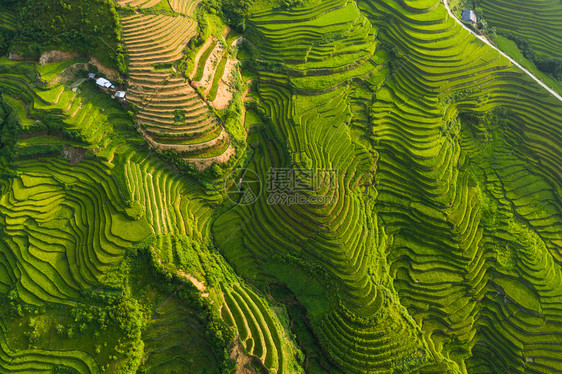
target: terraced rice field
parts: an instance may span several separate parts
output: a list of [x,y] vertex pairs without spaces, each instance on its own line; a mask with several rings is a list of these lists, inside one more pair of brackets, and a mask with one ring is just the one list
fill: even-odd
[[205,333],[202,323],[194,310],[190,310],[173,299],[167,299],[158,306],[149,323],[143,337],[145,344],[145,352],[147,359],[143,366],[145,370],[156,372],[180,372],[188,370],[195,372],[213,372],[217,359],[213,354],[212,347],[202,342],[201,338]]
[[1,8],[0,15],[0,27],[8,30],[15,31],[17,25],[17,21],[16,17],[14,13],[6,9]]
[[[229,137],[220,124],[218,119],[212,112],[196,91],[182,78],[169,69],[162,69],[158,67],[180,60],[187,43],[194,34],[197,23],[190,18],[182,16],[148,15],[137,14],[123,19],[124,37],[130,61],[129,70],[129,79],[130,91],[127,98],[139,108],[137,118],[143,130],[144,135],[151,145],[160,150],[173,150],[179,153],[181,157],[203,168],[214,162],[226,162],[233,153]],[[178,2],[171,5],[179,11],[191,13],[194,3]]]
[[[149,148],[170,149],[202,169],[233,155],[230,137],[206,100],[213,98],[228,63],[227,48],[238,35],[227,31],[200,44],[190,82],[173,70],[196,31],[194,12],[197,1],[169,1],[174,12],[137,12],[122,19],[130,62],[128,100],[134,104],[135,117],[91,82],[78,77],[57,84],[80,60],[45,65],[1,60],[0,142],[0,372],[231,372],[235,360],[239,371],[254,369],[271,373],[557,373],[561,368],[562,276],[562,136],[562,104],[501,55],[459,26],[438,0],[311,0],[288,9],[257,0],[251,8],[243,35],[252,85],[243,172],[229,179],[218,167],[196,179],[155,158]],[[222,189],[244,184],[258,199],[251,204],[233,204]],[[151,0],[122,0],[119,4],[148,9],[161,3]],[[282,171],[291,183],[271,184],[273,171]],[[529,34],[547,48],[548,42],[529,26]],[[8,127],[14,118],[19,127],[15,136]],[[13,142],[14,154],[4,152]]]
[[536,52],[543,55],[553,57],[562,58],[562,5],[559,1],[551,0],[532,0],[526,1],[484,0],[479,3],[484,12],[484,17],[491,25],[496,26],[499,31],[510,33],[526,39]]
[[[3,276],[2,285],[5,290],[15,284],[22,301],[32,305],[42,305],[46,302],[55,303],[69,303],[78,296],[80,290],[98,283],[111,266],[123,256],[126,248],[143,239],[149,234],[148,227],[141,222],[126,224],[128,219],[118,196],[117,188],[110,178],[108,169],[94,163],[84,163],[72,168],[66,162],[50,160],[23,162],[18,166],[25,176],[11,180],[10,184],[2,186],[7,192],[2,196],[0,211],[4,231],[8,236],[1,243],[3,258],[8,261],[2,264],[6,271]],[[15,261],[22,265],[16,270],[8,266]],[[105,196],[116,203],[103,203]],[[66,262],[66,266],[60,266],[61,262]],[[71,193],[64,190],[62,183]]]
[[208,199],[200,192],[194,183],[188,183],[177,175],[171,174],[158,163],[154,163],[130,153],[125,158],[124,174],[133,200],[139,202],[145,209],[148,221],[152,228],[155,235],[168,234],[186,235],[202,240],[202,234],[208,230],[211,211],[204,206],[203,202]]
[[[7,101],[16,109],[19,120],[22,125],[22,131],[27,139],[40,136],[35,140],[36,144],[41,144],[41,136],[49,132],[55,135],[66,132],[73,132],[74,141],[84,146],[88,144],[95,144],[100,148],[104,148],[109,159],[116,148],[124,144],[124,140],[120,137],[111,136],[121,133],[129,127],[129,119],[120,105],[96,88],[94,83],[90,80],[83,81],[75,92],[61,85],[38,90],[34,81],[35,75],[39,73],[37,68],[32,64],[15,65],[9,73],[0,73],[0,86],[4,93]],[[61,73],[71,65],[66,63],[55,63],[50,67],[45,67],[44,77],[51,77]],[[52,144],[51,139],[45,144]]]
[[[1,288],[5,290],[15,286],[22,300],[31,305],[42,305],[46,303],[73,303],[81,290],[100,282],[109,268],[121,259],[127,248],[149,235],[149,227],[139,222],[126,227],[127,217],[126,208],[121,201],[119,189],[112,178],[109,163],[85,162],[72,167],[67,160],[53,159],[38,161],[31,159],[17,164],[22,176],[3,182],[3,193],[0,212],[4,232],[8,234],[2,244],[4,274]],[[60,153],[64,140],[56,147],[59,137],[44,134],[76,131],[76,145],[85,145],[89,142],[108,147],[108,158],[120,144],[109,141],[121,122],[127,122],[122,109],[88,82],[83,84],[80,93],[70,91],[61,86],[36,92],[21,66],[14,68],[12,74],[0,75],[0,81],[5,94],[4,98],[15,108],[19,107],[18,114],[26,137],[19,147],[22,155],[27,148],[50,147],[51,152]],[[9,265],[15,261],[21,262],[21,267],[14,269]],[[61,127],[49,128],[54,118]]]
[[[52,304],[75,306],[85,290],[104,284],[107,274],[122,261],[128,249],[151,236],[157,238],[153,248],[160,262],[190,270],[194,266],[186,260],[184,243],[191,243],[203,251],[199,244],[208,240],[212,211],[210,207],[219,197],[207,196],[196,182],[190,181],[139,151],[127,132],[119,129],[120,122],[128,123],[122,108],[89,81],[83,81],[75,93],[61,84],[40,90],[32,78],[38,73],[35,64],[17,64],[10,74],[0,75],[0,82],[5,92],[4,98],[16,111],[26,137],[18,143],[21,149],[50,146],[60,142],[61,147],[69,145],[63,132],[77,134],[74,146],[93,148],[103,160],[65,160],[55,156],[63,151],[56,147],[49,158],[22,160],[17,165],[19,176],[1,182],[0,217],[4,235],[0,245],[2,276],[0,280],[0,294],[16,290],[19,299],[26,304],[41,307]],[[155,310],[142,337],[145,345],[145,361],[142,367],[152,370],[172,370],[189,365],[196,359],[196,367],[213,370],[218,360],[211,346],[203,348],[200,335],[189,344],[183,337],[188,329],[194,329],[193,334],[204,334],[204,326],[196,311],[189,311],[180,301],[166,300]],[[277,317],[261,297],[236,282],[227,281],[218,292],[212,291],[219,308],[233,307],[231,296],[236,298],[244,310],[232,324],[232,328],[242,331],[250,321],[259,320],[261,332],[254,331],[256,344],[263,344],[262,351],[253,353],[253,357],[273,372],[283,372],[283,367],[291,368],[292,349]],[[48,370],[56,363],[57,367],[73,368],[79,372],[99,372],[99,363],[93,362],[87,351],[56,352],[11,350],[7,344],[3,350],[6,361],[1,364],[15,366],[21,356],[22,367],[37,354],[43,356],[27,367],[31,370]],[[56,64],[40,68],[47,74],[56,75],[72,64]],[[168,356],[180,353],[191,361],[170,360]],[[57,118],[60,127],[51,128],[53,118]],[[201,277],[202,269],[200,265],[196,277]]]
[[[268,203],[267,192],[255,205],[235,208],[215,221],[215,236],[223,252],[239,273],[268,282],[272,277],[289,286],[310,313],[311,324],[330,357],[347,372],[388,372],[388,368],[481,372],[555,371],[560,362],[555,353],[541,354],[559,332],[556,316],[541,312],[546,289],[528,279],[534,273],[515,265],[516,273],[499,265],[504,259],[504,249],[529,245],[521,243],[524,231],[544,245],[543,260],[553,264],[560,258],[560,205],[554,202],[560,186],[560,103],[497,53],[457,25],[437,1],[403,2],[385,1],[359,1],[359,10],[349,1],[314,2],[291,10],[265,10],[252,13],[248,36],[257,45],[259,59],[283,63],[285,72],[259,71],[259,91],[262,107],[273,122],[279,141],[289,148],[286,156],[276,141],[261,139],[266,144],[248,167],[266,181],[269,167],[338,171],[334,185],[321,176],[320,183],[308,175],[298,176],[298,182],[305,186],[303,195],[328,197],[320,204],[289,205]],[[460,128],[471,126],[458,117],[460,112],[483,113],[500,106],[510,114],[490,145],[479,144]],[[318,310],[319,296],[312,295],[295,281],[299,268],[269,264],[278,252],[303,259],[302,272],[317,268],[327,269],[319,279],[325,292],[336,289],[327,308]],[[510,213],[489,221],[488,188]],[[544,345],[534,338],[537,326],[530,322],[533,314],[544,321]],[[396,47],[396,57],[388,53],[377,41]],[[522,197],[536,188],[545,193],[542,197]],[[522,316],[521,322],[507,318],[515,313]],[[525,124],[524,137],[516,124]],[[521,182],[507,188],[508,180]],[[487,171],[475,172],[476,164]],[[494,154],[479,159],[481,153]],[[342,32],[351,23],[351,31]],[[366,135],[374,147],[364,141]]]
[[119,2],[122,5],[128,5],[134,7],[138,6],[148,8],[153,6],[159,3],[161,1],[157,0],[124,0]]
[[226,289],[224,293],[225,301],[222,312],[224,319],[237,329],[240,335],[240,340],[244,343],[245,352],[250,355],[256,356],[271,372],[282,373],[289,369],[283,366],[286,360],[283,356],[287,354],[284,350],[285,343],[274,318],[267,309],[262,301],[255,293],[250,290],[246,290],[236,283],[231,290]]
[[[13,292],[24,305],[42,308],[53,306],[78,308],[85,292],[109,284],[115,267],[125,261],[129,250],[151,237],[155,238],[152,248],[158,262],[177,268],[177,274],[193,283],[205,278],[204,266],[192,263],[189,256],[210,256],[207,247],[213,209],[220,197],[206,195],[198,183],[185,178],[175,170],[148,156],[131,133],[129,121],[122,107],[88,81],[83,81],[75,92],[60,84],[42,89],[34,79],[39,69],[34,63],[16,63],[10,73],[0,75],[3,98],[15,111],[24,136],[18,143],[21,155],[26,148],[31,158],[24,157],[12,166],[19,171],[0,183],[0,223],[3,229],[0,244],[0,296]],[[208,342],[200,307],[191,307],[182,300],[165,295],[154,309],[141,336],[144,347],[142,368],[146,370],[199,370],[215,371],[219,360],[214,346]],[[254,357],[272,372],[292,371],[293,346],[277,316],[262,297],[230,278],[215,289],[200,283],[203,297],[213,297],[217,310],[229,308],[224,298],[235,297],[244,312],[229,320],[235,331],[244,329],[250,321],[258,321],[261,331],[254,334],[257,344],[264,344],[260,354],[256,349]],[[0,368],[5,371],[44,372],[63,369],[83,373],[98,373],[104,370],[125,371],[121,351],[110,354],[109,364],[99,360],[105,347],[53,350],[50,344],[41,342],[35,349],[22,350],[20,341],[14,342],[14,321],[0,319]],[[70,145],[74,149],[89,149],[97,155],[87,158],[60,157]],[[54,64],[39,68],[43,73],[56,75],[73,64]],[[63,317],[54,312],[37,317],[45,321]],[[135,277],[133,283],[146,284],[148,280]],[[147,293],[154,298],[160,291],[153,289]],[[50,154],[43,154],[41,149],[47,147]],[[198,249],[188,251],[186,244]]]
[[5,372],[47,372],[55,370],[69,370],[81,373],[99,373],[97,364],[92,356],[80,351],[60,351],[31,349],[23,351],[13,351],[5,340],[6,327],[1,319],[0,321],[0,369]]
[[[322,203],[302,205],[269,204],[265,198],[253,206],[237,209],[235,214],[224,215],[216,222],[215,233],[220,244],[223,236],[231,239],[221,247],[228,259],[236,264],[236,269],[247,276],[270,278],[261,269],[272,255],[267,249],[282,249],[283,253],[294,253],[311,263],[329,270],[324,279],[326,286],[335,282],[339,290],[332,306],[311,321],[324,347],[336,362],[349,372],[360,372],[366,369],[374,372],[386,370],[393,359],[415,357],[417,351],[426,349],[417,328],[391,301],[392,296],[375,286],[389,279],[372,279],[368,269],[377,263],[376,249],[383,250],[386,240],[384,233],[378,230],[376,218],[365,215],[365,203],[358,193],[362,186],[371,180],[375,161],[374,155],[350,137],[345,123],[352,117],[352,109],[347,99],[350,93],[342,82],[369,77],[382,69],[375,56],[377,32],[351,2],[335,1],[291,14],[257,14],[252,19],[252,31],[260,33],[264,43],[258,46],[268,59],[283,61],[290,67],[287,75],[264,72],[259,75],[259,92],[268,116],[273,119],[276,130],[287,143],[292,154],[290,163],[273,143],[251,166],[264,181],[269,167],[291,167],[306,169],[310,163],[314,170],[336,170],[336,174],[299,175],[299,182],[305,186],[304,196],[308,198],[323,197]],[[366,27],[357,27],[343,38],[322,43],[323,35],[329,32],[336,34],[344,30],[349,22]],[[282,282],[290,281],[282,266],[272,266],[267,268]],[[273,43],[290,29],[292,37],[283,49]],[[292,96],[287,88],[290,83],[303,98]],[[380,311],[384,303],[396,320]],[[380,314],[376,322],[366,320],[374,314]],[[242,225],[248,218],[254,222],[251,226]],[[361,317],[348,325],[352,315]],[[250,252],[244,255],[241,242]],[[236,236],[240,243],[230,237],[237,230]],[[394,339],[381,338],[390,334]],[[291,126],[292,120],[300,126]],[[313,307],[312,301],[304,307]],[[309,45],[317,46],[310,51]]]
[[[13,312],[5,312],[10,304],[3,301],[2,318],[0,322],[0,372],[49,372],[63,370],[82,373],[100,373],[103,367],[121,370],[121,357],[106,365],[107,353],[99,354],[93,346],[101,337],[111,344],[113,329],[99,331],[87,344],[79,337],[78,343],[62,339],[53,326],[60,319],[66,319],[70,310],[81,307],[85,291],[99,287],[107,281],[107,274],[122,261],[128,250],[147,238],[152,232],[147,220],[138,220],[122,197],[122,187],[115,178],[114,165],[107,161],[115,155],[114,151],[124,145],[123,135],[130,121],[121,108],[105,94],[96,89],[91,82],[84,82],[76,93],[59,85],[50,89],[42,89],[24,73],[36,71],[34,64],[14,64],[10,74],[2,75],[3,99],[15,110],[23,128],[18,147],[19,160],[9,167],[19,171],[1,180],[0,219],[2,229],[2,239],[0,243],[0,295],[15,294],[18,300],[25,305],[24,314],[31,307],[37,308],[33,318],[40,334],[52,333],[48,340],[40,340],[29,347],[21,328],[29,322],[14,319]],[[100,159],[84,159],[85,147],[93,148],[90,142],[96,142]],[[71,322],[65,322],[65,326],[71,331]],[[128,146],[135,146],[133,140]]]
[[193,16],[195,9],[200,2],[200,0],[171,0],[169,1],[170,5],[174,11],[178,12],[190,17]]

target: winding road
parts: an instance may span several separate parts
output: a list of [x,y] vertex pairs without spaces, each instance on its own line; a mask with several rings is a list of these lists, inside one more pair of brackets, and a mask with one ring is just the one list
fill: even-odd
[[458,24],[488,45],[498,51],[502,55],[507,58],[510,62],[519,68],[530,77],[550,93],[560,101],[562,102],[562,97],[556,92],[544,83],[534,75],[526,69],[505,53],[492,44],[490,41],[483,36],[477,34],[467,26],[458,19],[451,10],[448,3],[448,0],[442,0],[450,16],[454,18]]

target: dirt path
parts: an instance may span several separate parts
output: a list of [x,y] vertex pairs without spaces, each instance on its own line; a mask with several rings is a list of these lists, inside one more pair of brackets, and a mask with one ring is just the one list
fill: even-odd
[[[177,275],[186,279],[190,281],[201,293],[203,297],[208,297],[210,293],[206,292],[207,289],[204,283],[200,281],[196,278],[190,274],[184,272],[184,271],[180,269],[176,271]],[[152,252],[156,257],[159,264],[163,263],[161,259],[158,255],[154,248],[152,248]]]
[[57,50],[45,51],[47,52],[42,53],[39,59],[39,65],[44,65],[48,63],[59,62],[69,60],[80,56],[79,52],[68,52]]
[[206,292],[206,288],[205,284],[190,274],[186,273],[182,270],[178,270],[177,274],[189,280],[201,293],[203,297],[208,297],[210,293]]
[[562,97],[539,79],[509,56],[495,46],[487,39],[483,36],[477,34],[472,30],[455,17],[454,13],[451,10],[448,3],[448,0],[442,0],[450,16],[454,18],[456,22],[486,44],[493,48],[506,58],[514,65],[519,68],[531,78],[550,93],[560,101],[562,101]]
[[114,69],[108,67],[102,64],[99,60],[92,56],[89,62],[90,64],[96,66],[99,72],[103,73],[108,79],[112,80],[116,80],[119,76],[118,72]]
[[233,92],[231,91],[235,88],[232,87],[233,75],[236,69],[237,60],[228,59],[225,68],[224,73],[220,81],[217,93],[215,99],[211,104],[214,107],[219,110],[227,108],[229,104],[233,97]]
[[[214,107],[219,110],[227,108],[233,97],[233,92],[234,88],[233,86],[234,74],[237,74],[237,65],[239,61],[236,58],[232,59],[228,58],[225,68],[224,72],[219,83],[217,94],[214,101],[210,104]],[[244,38],[238,38],[231,43],[229,50],[230,52],[233,48],[237,48],[242,42]]]
[[231,30],[230,26],[225,26],[227,27],[223,30],[222,37],[222,38],[226,40],[227,35],[229,34]]
[[237,365],[236,366],[236,370],[233,374],[257,374],[258,372],[252,369],[248,368],[254,360],[251,356],[246,355],[242,346],[238,339],[235,344],[233,349],[230,354],[230,358],[236,361]]

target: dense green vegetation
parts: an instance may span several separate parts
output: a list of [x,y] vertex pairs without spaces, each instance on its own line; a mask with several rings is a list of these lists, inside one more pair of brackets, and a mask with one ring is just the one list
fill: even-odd
[[3,158],[11,158],[15,152],[14,147],[16,146],[20,127],[18,121],[16,112],[7,103],[3,101],[3,97],[0,97],[0,153]]
[[122,44],[122,30],[116,9],[112,0],[97,0],[86,3],[80,0],[36,1],[22,0],[4,1],[3,4],[13,10],[17,15],[18,28],[13,41],[12,51],[26,57],[37,58],[41,52],[52,49],[61,49],[67,51],[77,51],[82,54],[94,56],[107,65],[114,67],[124,73],[127,67]]
[[[129,373],[229,373],[238,372],[297,373],[553,373],[559,371],[562,355],[559,349],[562,313],[562,172],[561,103],[499,54],[457,24],[438,0],[409,1],[385,0],[209,0],[201,2],[175,0],[1,1],[0,52],[35,55],[52,47],[113,60],[113,67],[128,59],[126,103],[118,102],[86,76],[95,69],[84,56],[42,65],[0,57],[0,372]],[[528,31],[517,44],[499,35],[497,43],[506,48],[522,48],[525,67],[555,58],[538,52],[543,33]],[[231,67],[234,91],[226,109],[216,109],[210,101],[220,97],[219,83]],[[273,188],[270,183],[274,170],[293,180]],[[239,186],[250,201],[232,198]],[[241,61],[241,68],[229,64],[235,57]],[[474,4],[488,12],[484,1]]]
[[12,11],[0,5],[0,55],[4,55],[8,51],[10,47],[16,31],[17,23],[17,19],[14,11]]
[[228,24],[242,31],[245,29],[247,16],[252,5],[257,0],[202,0],[201,10],[212,13],[216,13],[222,16]]
[[[263,360],[271,368],[286,367],[291,373],[299,370],[293,351],[298,352],[281,322],[266,300],[244,285],[213,247],[209,230],[212,209],[221,199],[198,181],[181,174],[151,155],[131,120],[133,115],[84,77],[83,58],[39,66],[33,62],[16,63],[3,58],[0,71],[1,111],[2,178],[0,262],[0,296],[9,309],[2,309],[0,371],[29,371],[46,370],[81,372],[140,372],[185,371],[196,373],[230,372],[235,362],[230,358],[236,325],[223,320],[221,309],[227,307],[223,294],[235,292],[248,298],[248,307],[240,300],[238,306],[246,308],[238,318],[260,318],[261,330],[253,339],[267,333],[263,354],[248,360]],[[73,68],[78,68],[76,75],[68,75]],[[187,111],[178,116],[185,121]],[[264,349],[273,342],[267,354]],[[12,267],[18,261],[22,266]]]

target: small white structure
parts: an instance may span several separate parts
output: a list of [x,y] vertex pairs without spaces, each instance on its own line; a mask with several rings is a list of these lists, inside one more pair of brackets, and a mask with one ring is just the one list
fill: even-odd
[[98,85],[100,87],[110,89],[114,89],[114,87],[112,83],[108,80],[104,78],[98,78],[96,81],[96,85]]
[[476,24],[477,22],[477,16],[474,10],[463,10],[462,14],[462,18],[463,22],[466,22]]
[[95,79],[95,73],[89,73],[88,76],[88,78],[93,79]]
[[113,96],[113,98],[116,98],[120,100],[125,100],[126,94],[126,92],[124,91],[117,91]]

